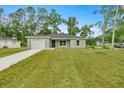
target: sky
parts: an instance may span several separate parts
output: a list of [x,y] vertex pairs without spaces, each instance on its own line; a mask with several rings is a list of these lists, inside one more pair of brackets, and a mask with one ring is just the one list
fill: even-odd
[[[51,9],[55,9],[57,13],[62,15],[62,19],[63,18],[67,19],[69,16],[76,17],[79,24],[77,25],[80,27],[86,24],[94,24],[98,21],[101,21],[103,17],[101,16],[103,15],[98,14],[94,15],[93,12],[94,11],[102,8],[100,7],[102,6],[96,5],[31,5],[35,8],[41,7],[42,8],[46,8],[49,12]],[[21,8],[25,8],[29,6],[30,5],[0,5],[0,8],[2,8],[6,11],[4,13],[6,14],[14,12],[18,9]],[[99,36],[97,35],[101,34],[98,28],[96,27],[95,26],[92,30],[94,31],[94,36]],[[60,26],[61,31],[67,33],[67,27],[63,24],[61,25]]]

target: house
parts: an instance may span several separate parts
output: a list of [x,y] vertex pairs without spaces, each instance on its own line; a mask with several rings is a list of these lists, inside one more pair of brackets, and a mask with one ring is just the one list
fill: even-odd
[[0,48],[20,48],[21,46],[21,42],[13,38],[14,39],[8,38],[4,38],[0,37]]
[[34,36],[27,36],[26,39],[27,37],[27,42],[28,48],[35,49],[41,49],[56,48],[85,48],[86,46],[86,40],[78,36],[74,36],[66,34],[51,34],[53,35],[48,35]]
[[[102,46],[102,41],[98,40],[96,42],[97,47],[98,46]],[[106,41],[104,43],[105,46],[111,46],[111,43]]]

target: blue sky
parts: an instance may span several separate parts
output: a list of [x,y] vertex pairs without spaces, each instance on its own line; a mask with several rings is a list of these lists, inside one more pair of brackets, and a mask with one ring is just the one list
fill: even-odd
[[[97,22],[98,21],[102,20],[102,16],[98,14],[96,15],[93,14],[93,11],[101,8],[101,6],[95,5],[33,5],[34,8],[40,7],[45,8],[49,11],[51,10],[49,9],[56,9],[57,13],[61,14],[63,18],[67,18],[66,19],[70,16],[76,17],[78,22],[80,23],[78,24],[79,26],[80,27],[86,24],[93,24]],[[4,8],[5,12],[5,14],[12,13],[10,12],[14,12],[19,8],[25,8],[29,6],[30,5],[2,5],[4,6],[0,6],[0,8]],[[67,32],[66,27],[65,25],[61,25],[60,27],[62,31],[63,32]],[[95,33],[95,37],[96,36],[101,33],[99,32],[98,28],[94,27],[96,28],[93,29]]]

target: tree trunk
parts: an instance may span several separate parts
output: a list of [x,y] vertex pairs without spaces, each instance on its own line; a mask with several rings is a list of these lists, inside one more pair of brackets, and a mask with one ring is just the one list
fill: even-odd
[[116,12],[114,20],[113,29],[112,33],[113,31],[112,36],[112,49],[114,49],[115,36],[115,31],[116,23],[118,22],[116,22],[118,11],[118,7],[117,5]]
[[106,24],[105,19],[106,21],[105,13],[104,15],[104,22],[102,30],[103,30],[102,33],[102,48],[105,48],[105,34]]
[[103,30],[102,35],[102,48],[105,48],[105,30]]

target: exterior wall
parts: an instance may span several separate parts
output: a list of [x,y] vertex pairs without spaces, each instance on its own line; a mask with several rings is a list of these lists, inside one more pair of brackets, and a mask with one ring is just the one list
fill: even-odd
[[0,40],[0,48],[4,48],[2,47],[6,45],[6,41],[2,40]]
[[[96,45],[98,46],[102,46],[102,41],[96,41]],[[107,46],[111,46],[111,43],[109,42],[105,42],[106,47]]]
[[77,40],[70,40],[70,48],[85,48],[86,46],[86,40],[79,40],[79,46],[77,46]]
[[59,40],[56,40],[55,43],[55,48],[59,48]]
[[67,48],[70,48],[70,40],[67,40]]
[[81,40],[78,42],[80,42],[79,46],[80,44],[80,48],[86,48],[86,40]]
[[[54,48],[85,48],[86,46],[86,40],[79,40],[79,46],[77,46],[77,40],[66,40],[66,46],[60,46],[60,41],[62,40],[57,40],[55,41],[55,45],[56,47]],[[49,44],[52,45],[52,43]]]
[[50,48],[51,47],[50,44],[50,39],[45,39],[45,48]]
[[49,40],[49,47],[52,48],[52,40]]
[[21,46],[20,45],[20,41],[10,40],[0,40],[0,48],[2,48],[6,46],[8,48],[20,48]]
[[11,41],[7,43],[9,49],[10,48],[20,48],[21,46],[20,47],[20,42],[18,41]]
[[[60,42],[61,40],[55,40],[55,48],[85,48],[86,47],[86,40],[79,40],[79,46],[77,46],[77,40],[65,40],[66,41],[66,46],[60,46]],[[38,39],[39,40],[39,43],[37,42],[37,43],[34,43],[36,47],[40,48],[40,47],[45,49],[47,49],[47,48],[52,48],[52,40],[49,39]],[[32,48],[32,42],[34,42],[34,40],[36,40],[36,38],[33,38],[33,39],[27,39],[28,48]],[[42,41],[40,42],[40,40]],[[42,42],[42,43],[41,43]]]
[[60,46],[60,41],[62,40],[57,40],[55,41],[55,45],[56,47],[54,48],[69,48],[70,46],[70,41],[69,40],[65,40],[66,42],[66,46]]
[[70,48],[76,48],[76,40],[70,40]]

